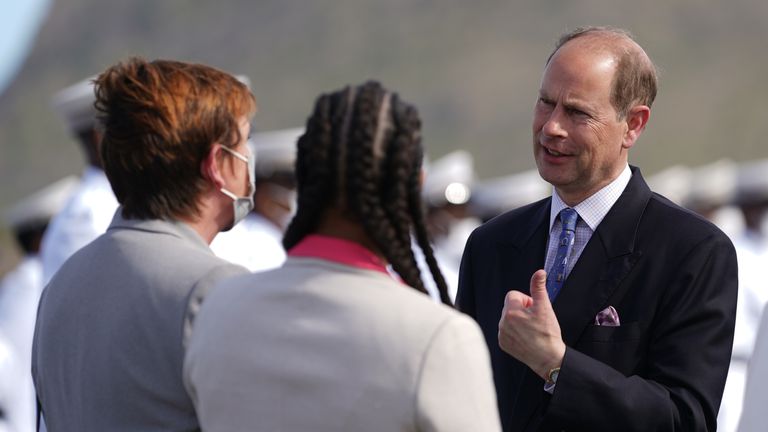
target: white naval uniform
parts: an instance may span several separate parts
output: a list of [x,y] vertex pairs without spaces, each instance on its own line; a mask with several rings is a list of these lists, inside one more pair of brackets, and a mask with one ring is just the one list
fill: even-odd
[[765,408],[768,404],[768,362],[768,307],[763,312],[752,355],[749,364],[747,377],[748,381],[745,386],[744,402],[738,430],[740,432],[756,432],[765,430]]
[[768,302],[768,287],[761,275],[764,267],[768,261],[768,239],[753,233],[745,232],[733,239],[737,254],[739,270],[739,288],[732,356],[721,405],[718,417],[718,430],[726,432],[734,432],[737,428],[738,422],[741,414],[744,397],[747,367],[753,352],[756,336],[764,307]]
[[0,355],[5,357],[0,362],[5,362],[4,367],[0,368],[0,382],[3,382],[0,399],[5,399],[2,407],[11,430],[19,432],[31,432],[35,430],[36,407],[34,388],[31,373],[31,350],[38,302],[43,288],[42,275],[42,266],[38,257],[34,255],[27,255],[16,268],[7,274],[0,284],[0,332],[5,338],[4,348],[7,352]]
[[43,268],[43,279],[46,284],[66,260],[75,252],[105,232],[111,222],[117,208],[118,204],[105,173],[100,169],[88,166],[82,176],[80,183],[61,211],[52,219],[44,236],[41,248],[41,256]]
[[211,248],[217,256],[244,267],[253,272],[264,271],[280,267],[286,261],[286,253],[282,245],[283,233],[276,225],[258,213],[251,212],[248,216],[229,231],[218,234],[211,244]]

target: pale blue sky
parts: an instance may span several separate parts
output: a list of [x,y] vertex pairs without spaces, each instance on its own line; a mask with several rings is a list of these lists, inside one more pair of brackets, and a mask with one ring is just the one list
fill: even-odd
[[40,26],[44,21],[53,0],[0,0],[0,41],[4,41],[0,45],[0,94],[6,89],[18,72],[32,46]]

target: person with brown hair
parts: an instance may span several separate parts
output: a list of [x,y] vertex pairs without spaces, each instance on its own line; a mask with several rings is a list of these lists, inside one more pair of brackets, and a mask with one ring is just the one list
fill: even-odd
[[425,256],[443,302],[450,304],[445,282],[435,261],[426,230],[421,199],[421,167],[423,152],[420,136],[420,120],[416,109],[374,81],[319,96],[299,142],[296,165],[299,207],[283,239],[289,256],[283,268],[225,281],[207,300],[198,317],[185,360],[184,380],[196,406],[202,428],[207,431],[255,430],[272,431],[500,431],[488,356],[479,328],[469,318],[444,305],[435,304],[427,294],[410,245],[412,233]]
[[498,216],[474,231],[468,240],[462,262],[457,302],[460,309],[475,318],[483,330],[491,353],[499,407],[505,431],[697,431],[714,430],[732,347],[737,293],[737,268],[735,250],[727,236],[711,223],[650,190],[637,167],[628,165],[629,152],[646,128],[657,89],[656,69],[645,52],[625,30],[590,26],[564,35],[546,62],[532,119],[533,153],[540,176],[553,186],[552,196]]
[[40,301],[33,351],[33,376],[46,424],[51,431],[100,430],[194,430],[199,428],[192,402],[183,387],[181,373],[185,341],[200,303],[215,281],[247,271],[215,256],[207,246],[217,233],[231,227],[252,208],[253,157],[245,146],[256,102],[247,87],[234,77],[209,66],[164,60],[149,61],[135,57],[106,69],[95,81],[96,105],[105,129],[101,150],[105,170],[120,206],[107,232],[69,258],[47,286]]

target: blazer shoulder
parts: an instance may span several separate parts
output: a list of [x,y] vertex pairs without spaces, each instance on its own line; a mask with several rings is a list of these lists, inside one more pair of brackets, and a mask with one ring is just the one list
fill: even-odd
[[667,220],[670,222],[684,223],[684,226],[678,226],[674,229],[678,229],[707,232],[725,235],[718,227],[704,217],[693,211],[678,205],[661,195],[653,192],[649,201],[647,210],[649,215],[653,217]]
[[720,243],[721,242],[729,245],[733,248],[730,238],[717,226],[702,216],[690,210],[676,204],[659,194],[653,193],[648,203],[645,214],[645,225],[653,230],[658,235],[662,235],[671,240],[686,243],[698,243],[707,239]]

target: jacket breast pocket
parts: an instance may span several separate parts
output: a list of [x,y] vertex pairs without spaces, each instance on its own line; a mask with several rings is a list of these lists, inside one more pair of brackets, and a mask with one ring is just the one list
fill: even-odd
[[604,326],[592,325],[587,328],[582,335],[581,339],[582,341],[603,342],[607,343],[628,341],[640,339],[642,335],[640,322],[632,322],[616,326]]
[[639,366],[644,360],[643,347],[644,342],[642,327],[638,321],[615,327],[590,325],[584,332],[575,347],[579,351],[614,368],[628,376],[636,371]]

